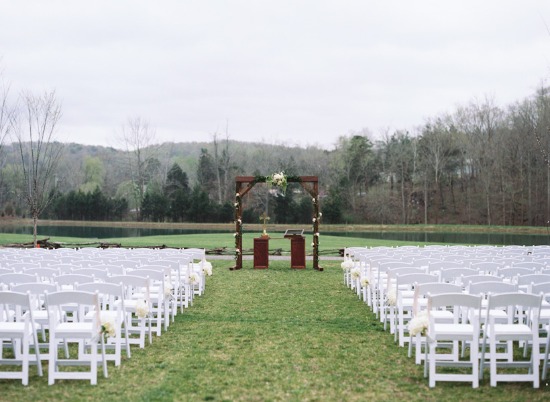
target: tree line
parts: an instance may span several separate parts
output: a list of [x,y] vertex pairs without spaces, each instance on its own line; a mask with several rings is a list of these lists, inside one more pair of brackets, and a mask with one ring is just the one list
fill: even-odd
[[[547,225],[550,219],[550,96],[547,88],[541,87],[531,96],[506,106],[500,106],[491,98],[473,101],[450,112],[427,119],[422,125],[406,130],[389,131],[375,135],[368,129],[353,131],[339,137],[331,151],[315,146],[303,148],[285,144],[245,143],[232,140],[228,132],[212,134],[209,142],[157,144],[154,130],[143,117],[134,117],[127,120],[122,129],[119,148],[63,144],[50,137],[30,138],[23,122],[32,120],[32,116],[17,120],[17,113],[4,104],[0,118],[0,213],[5,216],[37,216],[54,219],[97,220],[137,220],[161,222],[230,222],[234,220],[235,175],[269,175],[281,171],[293,176],[318,176],[320,181],[320,200],[324,223],[426,224]],[[273,223],[311,223],[311,200],[298,184],[291,184],[284,195],[269,186],[257,185],[244,199],[244,222],[257,223],[261,214],[266,211]],[[59,107],[53,94],[25,97],[28,112],[42,117],[54,127],[59,117]],[[40,150],[42,158],[57,156],[56,164],[47,167],[44,160],[32,163]],[[16,140],[5,141],[13,133]]]

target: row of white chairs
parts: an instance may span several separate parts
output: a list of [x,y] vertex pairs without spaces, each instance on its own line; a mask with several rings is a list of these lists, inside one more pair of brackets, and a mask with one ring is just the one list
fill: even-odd
[[[85,268],[74,264],[80,251],[65,252],[20,250],[22,259],[31,256],[34,260],[25,262],[37,265],[46,260],[54,260],[61,255],[72,255],[71,271],[62,271],[59,267],[66,264],[52,264],[48,266],[20,267],[0,274],[0,349],[2,359],[0,363],[17,364],[21,366],[21,371],[8,370],[0,372],[0,378],[17,378],[28,384],[29,364],[36,364],[39,375],[43,375],[41,361],[48,360],[48,383],[52,384],[58,379],[87,379],[96,385],[98,363],[103,369],[103,374],[107,377],[107,361],[114,361],[115,366],[121,365],[122,352],[131,357],[130,344],[136,344],[143,349],[147,339],[152,343],[152,329],[160,336],[162,330],[166,331],[177,313],[181,296],[198,295],[203,294],[205,287],[200,279],[212,273],[211,264],[206,261],[203,249],[186,258],[171,251],[167,253],[162,250],[149,250],[137,252],[119,252],[124,259],[138,261],[136,265],[127,264],[122,271],[119,265],[101,265]],[[75,364],[90,366],[90,371],[65,371],[62,367]],[[0,261],[11,261],[16,252],[0,250],[0,254],[11,258],[0,257]],[[148,265],[152,261],[168,261],[173,255],[178,264]],[[76,343],[78,347],[77,357],[70,356],[69,343]],[[102,250],[85,254],[104,255]],[[3,270],[10,270],[9,264],[3,264]],[[43,342],[39,344],[37,334],[41,335]],[[186,273],[181,277],[177,274],[182,272]]]
[[[438,258],[434,258],[432,248],[406,247],[401,250],[392,248],[371,249],[363,248],[346,249],[343,263],[344,283],[357,293],[368,304],[394,336],[401,347],[409,343],[409,356],[415,350],[415,361],[419,364],[424,360],[426,371],[430,376],[430,386],[434,386],[436,381],[471,381],[476,388],[479,382],[473,378],[482,376],[485,362],[490,360],[491,386],[500,381],[532,381],[535,387],[539,386],[539,361],[544,360],[543,377],[545,379],[548,360],[548,327],[550,323],[550,304],[546,299],[550,294],[550,273],[546,273],[546,262],[550,262],[550,248],[537,249],[518,247],[509,252],[501,247],[460,247],[465,262],[461,267],[459,261],[444,261],[445,253],[456,254],[456,248],[437,247]],[[456,347],[452,347],[453,352],[444,354],[432,353],[431,346],[435,349],[441,345],[431,337],[432,343],[426,342],[427,338],[418,332],[418,321],[423,323],[423,332],[429,334],[435,324],[456,324],[456,318],[448,311],[428,311],[429,297],[448,293],[455,295],[456,300],[468,300],[456,295],[468,295],[480,300],[480,310],[473,315],[464,305],[457,310],[461,323],[469,325],[469,329],[475,328],[475,322],[487,323],[495,316],[494,325],[518,324],[517,317],[509,315],[504,309],[492,308],[486,310],[492,296],[507,294],[514,301],[514,295],[528,295],[539,299],[538,307],[528,306],[529,311],[523,310],[518,304],[514,312],[522,312],[523,325],[530,328],[528,339],[523,339],[517,334],[512,335],[523,342],[524,352],[531,351],[532,356],[530,370],[537,375],[500,375],[496,368],[505,365],[526,365],[513,360],[513,346],[511,342],[502,343],[502,338],[492,339],[488,324],[484,328],[488,332],[476,334],[476,347],[471,339],[460,343],[470,345],[470,368],[476,361],[477,368],[469,376],[439,375],[434,369],[440,365],[463,365],[464,350],[459,356]],[[501,354],[483,354],[488,346],[481,346],[480,339],[484,342],[493,341],[495,348],[507,347],[506,362],[499,361]],[[539,255],[538,261],[523,261],[522,266],[511,267],[508,257],[501,257],[510,254],[529,257]],[[484,265],[475,266],[479,261],[469,258],[478,254],[493,257],[483,261]],[[450,300],[444,298],[448,310],[452,311]],[[505,263],[501,262],[500,257],[507,259]],[[457,339],[451,346],[459,344]],[[491,310],[490,317],[485,315]]]

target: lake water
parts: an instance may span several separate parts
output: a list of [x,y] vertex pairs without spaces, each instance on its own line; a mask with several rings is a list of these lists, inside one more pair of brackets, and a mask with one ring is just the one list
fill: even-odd
[[[469,233],[417,232],[376,232],[321,232],[326,235],[349,237],[356,237],[368,239],[396,240],[401,241],[470,244],[522,245],[543,245],[550,244],[550,235],[532,235],[501,233]],[[181,229],[122,228],[118,227],[62,226],[38,226],[39,237],[74,237],[92,239],[96,238],[103,239],[125,237],[141,237],[157,235],[167,235],[213,233],[226,232],[211,230]],[[32,234],[32,226],[0,226],[0,233]]]

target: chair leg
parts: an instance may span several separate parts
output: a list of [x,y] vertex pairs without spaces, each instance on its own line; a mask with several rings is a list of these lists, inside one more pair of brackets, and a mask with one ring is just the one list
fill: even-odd
[[436,368],[435,353],[436,347],[436,343],[432,344],[434,345],[430,345],[429,349],[430,349],[428,358],[429,376],[429,387],[431,388],[435,387],[436,381],[435,382]]
[[41,362],[40,350],[37,333],[36,331],[33,331],[33,339],[35,354],[35,359],[36,357],[38,375],[42,377],[43,375],[42,367]]
[[[90,372],[90,379],[91,385],[96,385],[97,383],[97,373],[98,349],[97,351],[98,346],[96,342],[92,340],[91,345],[91,351]],[[103,337],[103,335],[100,336]]]
[[[26,386],[27,384],[28,386],[29,372],[29,341],[28,336],[26,333],[23,337],[21,346],[22,350],[21,358],[22,362],[22,384]],[[39,366],[40,362],[40,361],[36,362]]]
[[497,364],[496,351],[497,353],[496,344],[496,340],[493,333],[490,336],[490,383],[491,387],[496,387],[497,383]]
[[470,345],[470,359],[472,366],[472,378],[473,376],[472,385],[473,388],[479,388],[479,376],[480,378],[479,371],[479,342],[473,339]]
[[[101,354],[102,360],[101,358],[103,369],[103,374],[105,378],[108,378],[107,363],[105,349],[105,340],[103,335],[102,335],[100,340],[101,346]],[[120,357],[120,355],[117,356]]]
[[48,385],[53,385],[55,382],[55,373],[57,369],[57,347],[55,338],[50,332],[49,353],[48,376]]
[[547,377],[548,361],[550,349],[550,332],[549,330],[547,336],[547,340],[545,350],[542,375],[542,380],[546,380]]

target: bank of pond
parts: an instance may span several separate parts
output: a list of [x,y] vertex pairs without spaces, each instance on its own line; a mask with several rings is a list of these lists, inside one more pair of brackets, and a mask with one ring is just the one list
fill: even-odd
[[[501,245],[543,245],[550,244],[550,234],[543,235],[537,234],[451,232],[409,231],[341,231],[337,232],[323,231],[323,235],[371,239],[399,241],[460,244]],[[234,233],[221,230],[185,229],[108,227],[51,225],[38,227],[39,236],[48,237],[69,237],[93,239],[124,238],[175,235],[221,233]],[[0,227],[0,233],[32,235],[32,225],[7,225]],[[305,234],[312,234],[306,229]],[[247,233],[253,233],[256,231],[245,231]]]

